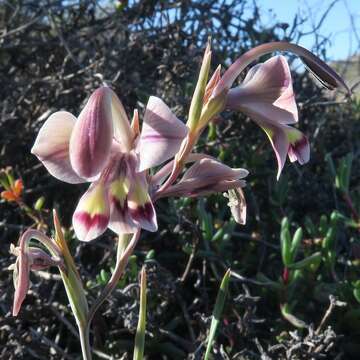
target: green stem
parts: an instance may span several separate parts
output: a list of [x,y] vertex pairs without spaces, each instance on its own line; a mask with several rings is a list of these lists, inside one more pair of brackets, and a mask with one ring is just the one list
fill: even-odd
[[84,326],[80,324],[78,324],[78,328],[80,337],[81,347],[82,352],[83,360],[92,360],[91,349],[89,338],[89,326]]
[[81,279],[69,250],[62,231],[60,222],[55,211],[54,212],[55,241],[64,260],[65,268],[63,269],[60,268],[60,273],[72,311],[78,327],[83,357],[84,360],[92,360],[89,338],[89,331],[87,323],[88,311],[88,306],[83,286]]
[[87,317],[86,328],[86,333],[88,337],[90,330],[91,323],[96,312],[103,303],[111,293],[116,287],[124,271],[130,257],[135,247],[140,236],[140,229],[138,229],[136,233],[134,233],[129,243],[129,234],[122,234],[122,236],[119,236],[117,259],[116,265],[113,273],[109,281],[98,298],[94,302],[90,309]]
[[145,268],[142,268],[141,272],[140,287],[140,304],[139,317],[137,329],[135,339],[135,346],[134,351],[133,360],[143,360],[144,356],[145,337],[146,323],[146,307],[147,303],[146,294],[146,275]]

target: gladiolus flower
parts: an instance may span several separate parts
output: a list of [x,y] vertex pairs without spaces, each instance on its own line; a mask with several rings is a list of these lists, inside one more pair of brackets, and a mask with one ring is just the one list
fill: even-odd
[[[161,182],[155,183],[147,173],[148,169],[159,165],[173,157],[179,150],[188,133],[188,127],[176,117],[161,99],[151,96],[146,107],[141,133],[139,129],[138,113],[134,112],[134,117],[131,126],[120,100],[109,87],[103,87],[96,90],[91,96],[78,118],[68,112],[60,111],[51,115],[41,128],[32,150],[52,175],[63,181],[71,183],[91,182],[90,187],[80,199],[73,216],[73,224],[76,235],[81,241],[89,241],[101,235],[108,227],[116,233],[134,233],[139,227],[153,232],[157,230],[157,219],[151,196],[155,193]],[[231,169],[217,162],[202,162],[192,166],[184,176],[183,181],[176,185],[160,196],[180,195],[193,196],[215,191],[221,192],[244,184],[239,178],[247,174],[246,170]],[[204,173],[194,171],[199,165],[209,176],[213,171],[213,181],[209,182],[210,176],[205,180]]]
[[300,131],[288,125],[298,122],[298,113],[292,86],[291,73],[285,58],[282,56],[276,56],[271,58],[263,64],[259,64],[255,66],[249,71],[242,84],[236,88],[230,89],[227,96],[226,107],[233,110],[239,110],[246,114],[252,119],[264,130],[268,137],[276,154],[278,165],[278,179],[286,160],[286,155],[289,155],[291,161],[298,161],[301,165],[309,161],[310,151],[308,140]]
[[245,181],[239,179],[242,179],[248,175],[248,171],[241,168],[237,169],[233,169],[225,165],[214,159],[208,158],[204,158],[195,162],[184,174],[181,180],[176,184],[171,186],[163,192],[162,196],[184,196],[191,197],[208,195],[209,193],[228,191],[226,190],[245,186]]
[[148,190],[148,186],[144,170],[160,164],[174,156],[187,132],[186,126],[172,114],[170,110],[159,98],[150,97],[145,113],[143,128],[139,139],[137,139],[139,124],[136,114],[131,127],[121,101],[109,87],[101,87],[93,93],[77,119],[71,114],[63,111],[55,113],[46,121],[40,131],[31,152],[40,159],[51,174],[59,179],[70,183],[91,182],[89,189],[81,198],[73,215],[73,224],[76,235],[80,240],[89,241],[101,235],[108,227],[117,233],[132,233],[139,227],[152,231],[157,231],[156,214]]
[[80,199],[73,216],[73,224],[76,235],[80,240],[89,241],[101,235],[108,227],[117,233],[134,233],[138,227],[151,231],[157,231],[156,213],[149,194],[145,170],[160,164],[174,156],[187,133],[186,127],[159,98],[150,97],[145,113],[144,122],[141,134],[138,139],[139,124],[137,112],[131,127],[121,101],[109,87],[101,87],[92,94],[78,118],[68,112],[60,111],[51,115],[41,128],[34,145],[32,151],[42,162],[51,174],[60,180],[70,183],[92,182],[90,187]]
[[264,63],[256,65],[250,69],[242,83],[237,88],[231,88],[235,80],[250,63],[262,55],[276,51],[289,51],[298,55],[307,67],[321,82],[327,89],[343,88],[349,93],[351,92],[340,76],[327,65],[310,52],[300,46],[284,42],[274,42],[255,47],[237,59],[224,74],[220,79],[217,69],[208,85],[212,91],[211,96],[207,95],[200,122],[202,127],[224,109],[236,110],[245,113],[263,129],[270,141],[276,155],[278,166],[277,178],[279,178],[288,155],[291,162],[297,161],[301,164],[308,162],[310,157],[310,150],[309,143],[305,135],[297,129],[289,126],[298,122],[298,113],[292,86],[292,82],[290,70],[286,60],[283,56],[276,56],[271,58]]
[[[64,265],[61,254],[61,251],[53,240],[52,240],[39,231],[30,229],[28,230],[21,236],[18,248],[11,244],[10,252],[17,257],[15,264],[10,266],[10,270],[13,270],[13,274],[15,291],[13,307],[13,315],[16,316],[19,312],[22,304],[25,298],[30,285],[29,275],[31,270],[41,270],[53,266],[63,267]],[[48,249],[52,251],[52,255],[37,247],[29,246],[29,241],[34,238],[45,244]]]

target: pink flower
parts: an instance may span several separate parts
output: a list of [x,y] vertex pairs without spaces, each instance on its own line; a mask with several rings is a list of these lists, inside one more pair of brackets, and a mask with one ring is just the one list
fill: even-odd
[[[51,266],[56,266],[63,268],[64,264],[62,258],[61,251],[55,242],[39,231],[31,229],[29,229],[21,236],[18,247],[11,245],[10,252],[17,257],[15,264],[9,268],[13,270],[15,291],[13,307],[13,315],[16,316],[19,312],[22,304],[26,296],[30,284],[29,275],[31,270],[40,270],[45,269]],[[51,251],[51,255],[39,248],[33,246],[29,246],[29,241],[34,238],[41,242]]]
[[[91,182],[89,189],[80,199],[73,216],[73,224],[76,235],[81,241],[89,241],[101,235],[108,227],[116,233],[134,233],[138,227],[151,231],[157,231],[157,219],[151,196],[155,193],[159,183],[155,184],[147,173],[148,169],[159,165],[172,158],[179,151],[181,144],[188,134],[188,127],[178,119],[161,99],[151,96],[146,107],[142,129],[140,135],[137,112],[131,126],[121,101],[109,87],[101,87],[92,94],[78,118],[67,112],[62,111],[52,114],[40,130],[32,150],[52,175],[60,180],[71,183]],[[231,183],[227,176],[226,183],[212,185],[214,190],[223,191],[239,185],[239,182]],[[230,176],[233,181],[247,173],[234,171]],[[182,194],[188,194],[189,188],[184,185]],[[201,173],[197,181],[201,183]],[[206,184],[210,190],[211,184]],[[189,186],[194,186],[188,182]]]
[[250,69],[242,83],[237,87],[231,88],[236,79],[251,62],[265,54],[280,50],[293,52],[298,55],[305,64],[328,89],[344,88],[347,92],[351,92],[339,75],[314,55],[302,47],[284,42],[274,42],[255,47],[237,59],[220,79],[217,69],[212,79],[217,84],[211,84],[211,95],[207,97],[207,103],[203,111],[203,124],[223,110],[227,109],[240,111],[246,114],[262,128],[268,137],[276,155],[278,166],[277,178],[279,178],[288,155],[291,162],[297,161],[301,164],[308,162],[310,157],[310,149],[308,140],[302,132],[290,125],[298,123],[298,113],[292,85],[292,80],[290,70],[286,60],[283,56],[275,56],[263,63],[254,66]]
[[229,90],[226,102],[226,108],[241,111],[246,114],[252,119],[264,130],[270,141],[275,152],[278,164],[278,172],[277,177],[279,177],[286,160],[286,155],[288,155],[291,161],[297,161],[301,164],[308,162],[310,155],[310,148],[307,138],[298,130],[288,125],[298,122],[298,112],[292,85],[292,80],[290,70],[286,60],[283,56],[277,56],[271,58],[264,63],[256,65],[250,69],[241,85],[235,88]]

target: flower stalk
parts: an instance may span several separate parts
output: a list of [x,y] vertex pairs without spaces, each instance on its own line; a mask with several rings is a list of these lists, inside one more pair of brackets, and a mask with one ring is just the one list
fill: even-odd
[[135,339],[135,346],[133,360],[142,360],[144,355],[145,340],[146,318],[146,308],[147,302],[146,289],[147,285],[146,272],[144,267],[143,267],[140,274],[140,306],[139,317],[136,334]]
[[92,359],[88,327],[88,315],[89,309],[81,279],[69,250],[65,239],[63,233],[59,219],[55,210],[54,209],[53,216],[55,231],[55,241],[60,248],[62,253],[65,265],[65,270],[60,269],[60,274],[63,281],[67,296],[78,327],[82,352],[84,360],[90,360]]
[[135,247],[139,239],[141,230],[139,229],[133,234],[123,234],[119,235],[117,255],[117,260],[114,271],[109,281],[105,287],[100,295],[92,305],[89,311],[87,319],[88,332],[93,318],[96,312],[106,299],[112,292],[116,287],[120,279],[124,272],[126,266],[128,262],[129,258],[132,254]]

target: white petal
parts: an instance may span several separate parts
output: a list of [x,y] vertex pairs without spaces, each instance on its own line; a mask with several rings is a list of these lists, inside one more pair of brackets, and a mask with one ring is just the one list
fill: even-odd
[[51,175],[62,181],[70,183],[81,183],[87,181],[76,174],[76,173],[72,168],[69,155],[69,143],[71,135],[76,119],[76,117],[70,113],[64,111],[60,111],[51,115],[42,126],[36,139],[31,151],[43,164],[47,169]]
[[145,113],[144,122],[137,149],[139,153],[140,159],[139,171],[142,171],[151,167],[159,165],[172,157],[177,153],[184,138],[186,137],[188,130],[185,124],[180,121],[171,111],[167,105],[159,98],[152,96],[149,99]]

